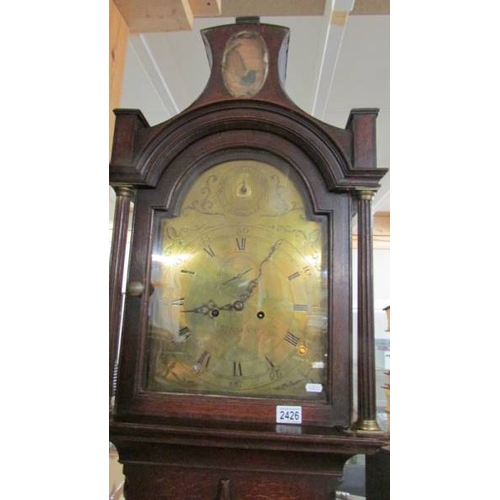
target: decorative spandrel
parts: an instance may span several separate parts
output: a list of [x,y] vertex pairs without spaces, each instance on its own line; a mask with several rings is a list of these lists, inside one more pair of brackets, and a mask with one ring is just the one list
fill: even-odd
[[226,162],[210,168],[197,178],[186,192],[177,216],[157,213],[151,277],[155,290],[150,299],[149,330],[146,366],[146,389],[161,392],[237,395],[325,401],[327,392],[328,350],[327,330],[328,302],[327,216],[313,215],[307,207],[309,202],[290,172],[261,162],[245,160]]

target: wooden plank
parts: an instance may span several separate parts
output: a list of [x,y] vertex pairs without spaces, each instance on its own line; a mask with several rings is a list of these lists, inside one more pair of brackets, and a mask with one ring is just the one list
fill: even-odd
[[325,10],[326,0],[196,0],[114,0],[128,26],[131,33],[167,32],[172,31],[184,31],[192,29],[194,17],[207,17],[272,16],[322,16]]
[[115,119],[113,109],[118,108],[120,105],[122,90],[122,84],[125,66],[126,53],[129,30],[125,21],[112,0],[109,0],[109,146],[111,150]]
[[120,11],[128,26],[131,33],[141,33],[192,30],[194,15],[188,0],[114,0],[116,5]]
[[189,1],[194,17],[218,17],[221,13],[221,0],[189,0]]
[[351,15],[390,15],[390,0],[355,0],[354,6]]
[[225,0],[222,4],[222,16],[227,17],[250,16],[323,16],[325,9],[325,0]]

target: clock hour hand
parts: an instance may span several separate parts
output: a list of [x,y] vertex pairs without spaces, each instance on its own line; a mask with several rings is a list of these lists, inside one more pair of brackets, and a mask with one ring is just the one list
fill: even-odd
[[184,309],[183,312],[186,313],[194,313],[206,315],[214,317],[218,315],[218,312],[221,308],[217,306],[216,302],[209,300],[208,302],[201,305],[192,309]]
[[182,311],[185,313],[195,313],[205,315],[214,318],[218,316],[220,311],[237,310],[243,310],[244,304],[242,301],[238,300],[233,303],[228,303],[222,306],[218,306],[214,301],[210,300],[210,301],[192,309],[186,309]]

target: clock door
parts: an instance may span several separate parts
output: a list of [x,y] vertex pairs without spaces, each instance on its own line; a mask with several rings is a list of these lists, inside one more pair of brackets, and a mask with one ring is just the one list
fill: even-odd
[[160,179],[156,190],[139,190],[136,202],[137,220],[142,221],[133,234],[131,281],[146,282],[148,294],[127,297],[124,336],[121,393],[118,402],[125,401],[128,410],[134,407],[141,413],[165,417],[183,417],[194,410],[208,419],[275,423],[277,406],[300,407],[302,423],[329,425],[347,425],[350,410],[348,385],[349,367],[347,352],[350,343],[345,325],[349,320],[338,305],[349,300],[348,276],[331,272],[332,256],[348,254],[348,242],[341,237],[347,218],[338,216],[348,210],[348,197],[327,192],[321,175],[311,161],[295,146],[260,133],[249,141],[261,149],[240,148],[229,150],[223,145],[240,142],[245,133],[229,132],[218,139],[220,150],[203,155],[211,141],[200,141],[189,150],[190,157],[195,153],[196,160],[190,166],[181,154]]

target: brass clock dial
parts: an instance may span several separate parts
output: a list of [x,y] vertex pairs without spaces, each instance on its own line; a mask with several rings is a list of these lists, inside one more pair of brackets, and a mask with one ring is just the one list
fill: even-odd
[[327,295],[326,216],[311,216],[296,182],[291,179],[290,173],[261,162],[245,160],[227,162],[211,168],[198,177],[188,190],[178,217],[163,216],[159,221],[153,260],[153,283],[156,289],[150,300],[149,329],[150,333],[147,354],[147,389],[157,391],[324,400],[327,368]]

